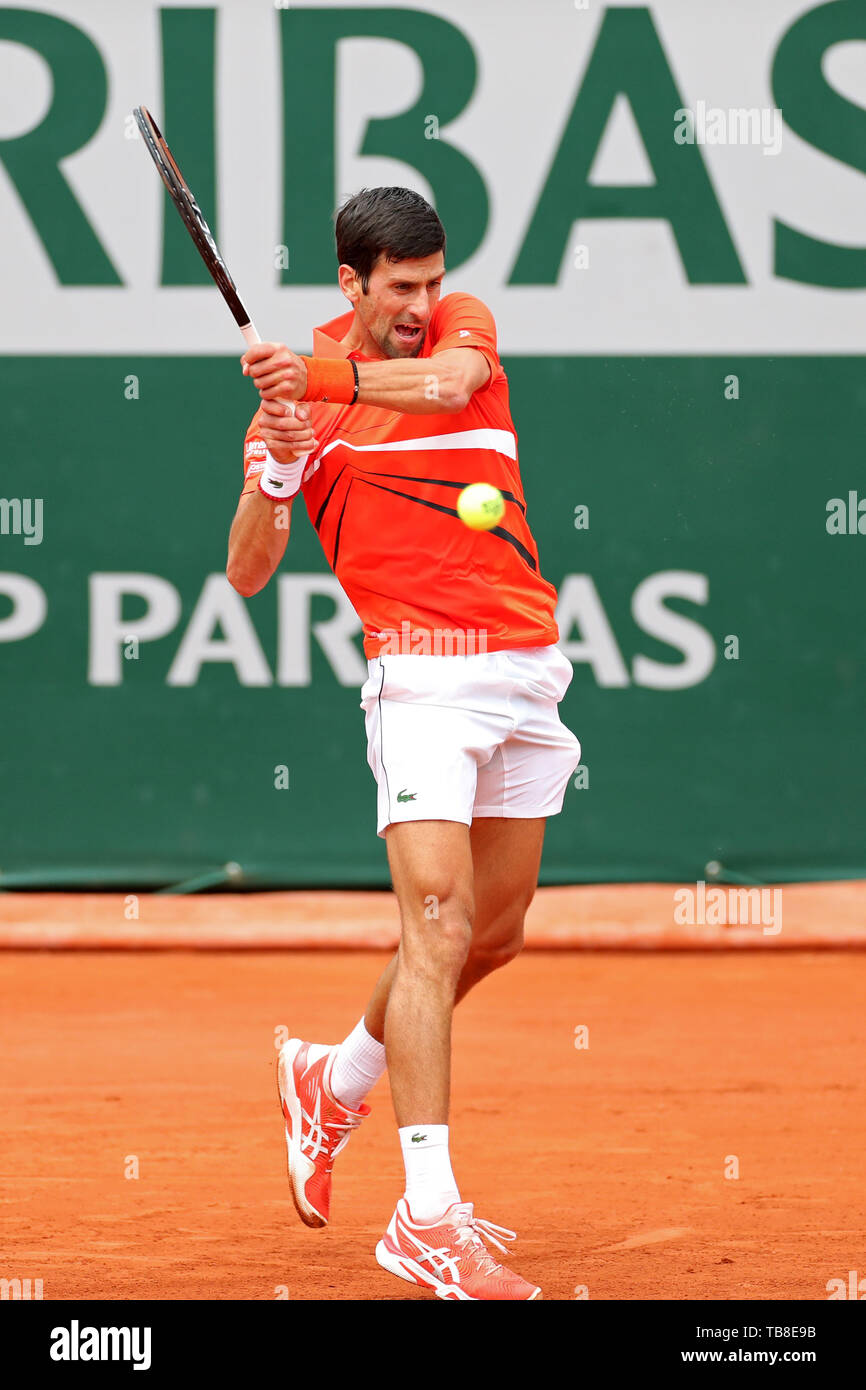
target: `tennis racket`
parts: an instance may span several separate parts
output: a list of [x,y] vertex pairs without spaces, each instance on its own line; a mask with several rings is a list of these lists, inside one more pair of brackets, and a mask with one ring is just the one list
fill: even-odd
[[205,264],[230,310],[247,344],[252,345],[261,341],[219,251],[212,233],[163,136],[147,107],[137,106],[133,113],[147,149],[169,194]]

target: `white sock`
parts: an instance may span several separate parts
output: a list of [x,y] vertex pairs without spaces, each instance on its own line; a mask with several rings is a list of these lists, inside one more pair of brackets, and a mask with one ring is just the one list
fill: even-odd
[[367,1095],[386,1070],[385,1046],[369,1035],[363,1017],[337,1050],[331,1074],[331,1089],[335,1097],[347,1108],[357,1111]]
[[449,1152],[449,1127],[445,1125],[418,1125],[399,1128],[399,1133],[406,1174],[405,1196],[412,1218],[420,1224],[429,1224],[442,1216],[449,1206],[461,1199],[452,1170]]

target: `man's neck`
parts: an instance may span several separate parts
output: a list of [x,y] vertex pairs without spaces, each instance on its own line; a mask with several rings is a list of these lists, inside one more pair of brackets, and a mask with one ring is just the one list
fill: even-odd
[[345,347],[347,352],[360,351],[364,356],[374,360],[387,360],[385,355],[372,337],[365,330],[361,321],[356,313],[353,318],[347,333],[341,341],[341,345]]

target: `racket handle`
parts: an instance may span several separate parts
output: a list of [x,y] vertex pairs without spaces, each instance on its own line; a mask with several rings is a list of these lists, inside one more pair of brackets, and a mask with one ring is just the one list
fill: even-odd
[[[254,325],[250,323],[240,329],[248,347],[257,344],[262,341]],[[292,415],[296,414],[294,402],[286,402]],[[307,458],[308,455],[298,456]]]

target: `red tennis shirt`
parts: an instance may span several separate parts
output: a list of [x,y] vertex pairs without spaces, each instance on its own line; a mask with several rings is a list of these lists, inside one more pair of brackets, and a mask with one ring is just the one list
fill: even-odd
[[[558,640],[554,587],[541,576],[537,548],[528,526],[506,375],[499,361],[494,318],[484,303],[469,294],[451,293],[438,301],[419,357],[425,358],[458,346],[480,349],[492,369],[487,385],[475,391],[465,409],[457,414],[408,414],[376,406],[311,403],[311,419],[319,445],[306,466],[301,493],[328,562],[363,624],[364,653],[370,658],[389,650],[463,655],[459,634],[464,634],[466,652],[548,645]],[[501,491],[507,505],[503,521],[489,532],[470,531],[457,516],[456,501],[463,486],[479,482],[491,483]],[[313,331],[313,355],[371,360],[342,345],[353,320],[352,310]],[[257,412],[245,436],[245,493],[255,490],[265,451]]]

